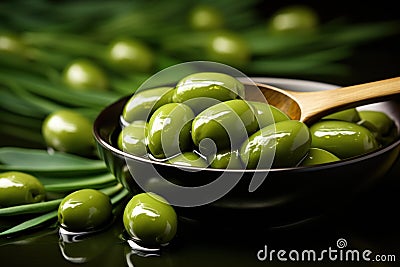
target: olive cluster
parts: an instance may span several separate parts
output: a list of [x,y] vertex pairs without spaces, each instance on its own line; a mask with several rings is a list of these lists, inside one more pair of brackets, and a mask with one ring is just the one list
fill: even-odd
[[350,109],[332,114],[323,118],[313,125],[309,126],[297,120],[293,120],[280,110],[264,102],[245,100],[245,85],[235,78],[227,74],[212,72],[200,72],[183,77],[175,86],[154,88],[140,91],[133,95],[125,105],[121,118],[122,129],[118,138],[118,148],[131,154],[180,165],[200,167],[248,169],[292,167],[303,165],[314,165],[348,158],[366,153],[390,142],[396,134],[395,124],[386,114],[376,111],[361,111]]

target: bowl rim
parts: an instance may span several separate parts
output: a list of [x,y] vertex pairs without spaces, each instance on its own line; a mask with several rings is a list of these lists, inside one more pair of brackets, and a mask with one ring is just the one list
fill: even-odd
[[[286,167],[282,168],[256,169],[232,169],[212,168],[206,167],[204,168],[166,163],[165,159],[161,161],[155,160],[134,155],[123,151],[117,148],[102,138],[100,131],[101,127],[101,121],[110,108],[127,101],[131,95],[127,95],[120,98],[103,109],[96,118],[93,125],[93,133],[97,143],[106,149],[126,160],[135,160],[144,163],[155,164],[161,166],[178,168],[183,170],[192,171],[230,172],[235,173],[253,173],[276,172],[288,172],[305,171],[309,170],[316,171],[323,169],[335,168],[345,166],[367,160],[385,153],[395,148],[400,145],[400,136],[390,144],[363,154],[338,161],[319,164],[318,165]],[[303,83],[304,85],[308,85],[326,87],[322,90],[328,90],[340,87],[332,84],[308,80],[284,78],[262,77],[250,77],[250,79],[256,83],[261,83],[276,87],[273,83],[285,83],[293,85],[298,85],[298,83]],[[119,123],[118,119],[115,123]]]

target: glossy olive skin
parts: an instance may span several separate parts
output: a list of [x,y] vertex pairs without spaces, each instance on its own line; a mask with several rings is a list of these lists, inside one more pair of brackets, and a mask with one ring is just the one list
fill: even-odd
[[137,92],[133,95],[125,105],[122,114],[122,118],[126,124],[138,120],[143,120],[148,121],[153,112],[161,106],[172,102],[172,97],[174,92],[174,88],[170,87],[161,87],[157,88],[149,89]]
[[18,205],[35,203],[40,202],[45,200],[46,196],[46,192],[44,187],[42,183],[35,177],[29,174],[15,171],[11,171],[7,172],[0,173],[0,207],[6,207]]
[[242,169],[243,165],[238,150],[233,150],[233,151],[226,149],[225,150],[219,151],[215,154],[208,157],[208,161],[210,162],[210,167],[220,169]]
[[100,191],[93,189],[80,189],[66,196],[62,201],[58,209],[58,221],[61,226],[67,230],[74,232],[83,232],[97,229],[106,225],[112,218],[112,205],[109,197]]
[[296,120],[288,120],[272,124],[261,129],[252,135],[241,147],[240,154],[245,166],[249,169],[255,169],[260,162],[262,163],[273,157],[272,167],[295,167],[306,156],[311,144],[311,134],[306,124]]
[[357,122],[361,120],[359,113],[356,108],[350,108],[352,109],[348,109],[330,114],[322,118],[322,120],[338,120],[352,122],[356,123]]
[[364,127],[351,122],[341,121],[321,121],[312,125],[310,129],[312,136],[312,147],[320,148],[328,151],[340,158],[343,159],[363,154],[378,148],[379,145],[374,136],[369,130]]
[[263,102],[249,101],[249,102],[252,106],[254,109],[254,113],[255,115],[260,129],[265,127],[273,123],[280,122],[278,121],[290,120],[289,116],[277,108],[273,106]]
[[183,153],[176,156],[168,160],[168,163],[178,165],[193,167],[205,168],[208,167],[208,163],[204,158],[200,157],[197,153],[191,152],[183,152]]
[[246,66],[249,62],[251,58],[251,51],[245,39],[233,32],[224,31],[220,31],[210,35],[206,48],[206,54],[209,60],[223,63],[231,66],[238,67],[242,67]]
[[59,151],[86,156],[94,155],[93,154],[95,150],[94,139],[92,133],[92,124],[90,120],[75,111],[69,110],[58,110],[48,115],[43,122],[42,127],[42,134],[47,146]]
[[122,129],[118,137],[118,147],[125,152],[138,156],[142,156],[143,157],[147,155],[147,131],[148,125],[146,121],[135,121],[130,124]]
[[240,97],[244,98],[244,85],[239,81],[230,75],[222,73],[210,72],[201,72],[189,75],[183,78],[177,83],[173,98],[174,102],[184,103],[191,107],[193,111],[197,114],[205,109],[222,101],[232,100]]
[[124,209],[123,220],[124,227],[130,237],[131,237],[139,243],[150,246],[160,245],[169,243],[173,239],[176,234],[178,221],[176,213],[172,206],[162,197],[153,193],[141,193],[132,197]]
[[194,119],[194,113],[187,105],[180,103],[170,103],[162,106],[155,111],[151,117],[148,124],[148,147],[152,155],[157,158],[163,158],[172,156],[188,150],[191,146],[191,137],[190,132],[192,120]]
[[84,90],[103,91],[108,89],[109,85],[108,77],[102,68],[95,63],[89,60],[85,59],[77,59],[67,65],[63,72],[63,82],[71,88],[79,90]]
[[211,139],[219,150],[228,149],[239,146],[247,137],[258,129],[258,124],[252,108],[247,102],[243,100],[236,99],[219,103],[208,108],[196,116],[192,124],[192,138],[195,145],[199,146],[201,141],[205,139]]
[[153,53],[149,47],[144,43],[138,40],[130,39],[124,38],[126,39],[119,39],[112,42],[109,47],[109,60],[110,64],[118,70],[131,73],[134,72],[148,72],[152,70],[154,66],[155,62],[155,58]]
[[375,136],[378,142],[383,145],[386,145],[392,142],[398,135],[397,128],[393,120],[386,114],[384,112],[368,110],[363,110],[359,112],[361,119],[358,124],[363,126],[370,130]]
[[307,155],[302,161],[300,165],[303,166],[310,166],[314,165],[327,163],[341,160],[336,156],[328,151],[318,148],[310,148]]

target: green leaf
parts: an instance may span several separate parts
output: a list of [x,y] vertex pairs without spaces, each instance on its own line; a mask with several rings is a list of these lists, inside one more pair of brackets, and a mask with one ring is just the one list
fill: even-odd
[[93,172],[98,172],[107,171],[105,163],[101,160],[94,160],[70,154],[59,152],[48,153],[46,150],[21,148],[15,147],[2,147],[0,151],[0,170],[4,170],[25,171],[32,172],[55,173],[60,173],[65,175],[73,173],[79,173],[83,174]]
[[0,208],[0,216],[11,216],[15,215],[28,214],[41,213],[48,212],[52,210],[57,209],[62,200],[63,199],[56,199],[54,200],[46,201],[37,203],[27,204],[9,207],[4,208]]

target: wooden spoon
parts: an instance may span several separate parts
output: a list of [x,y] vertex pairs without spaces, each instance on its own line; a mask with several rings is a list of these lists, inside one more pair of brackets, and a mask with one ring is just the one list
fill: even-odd
[[308,124],[314,122],[329,113],[366,104],[383,101],[400,94],[400,77],[396,77],[388,79],[335,89],[309,92],[300,92],[280,89],[265,84],[257,83],[257,85],[265,96],[268,103],[278,108],[287,114],[293,119],[299,120]]

